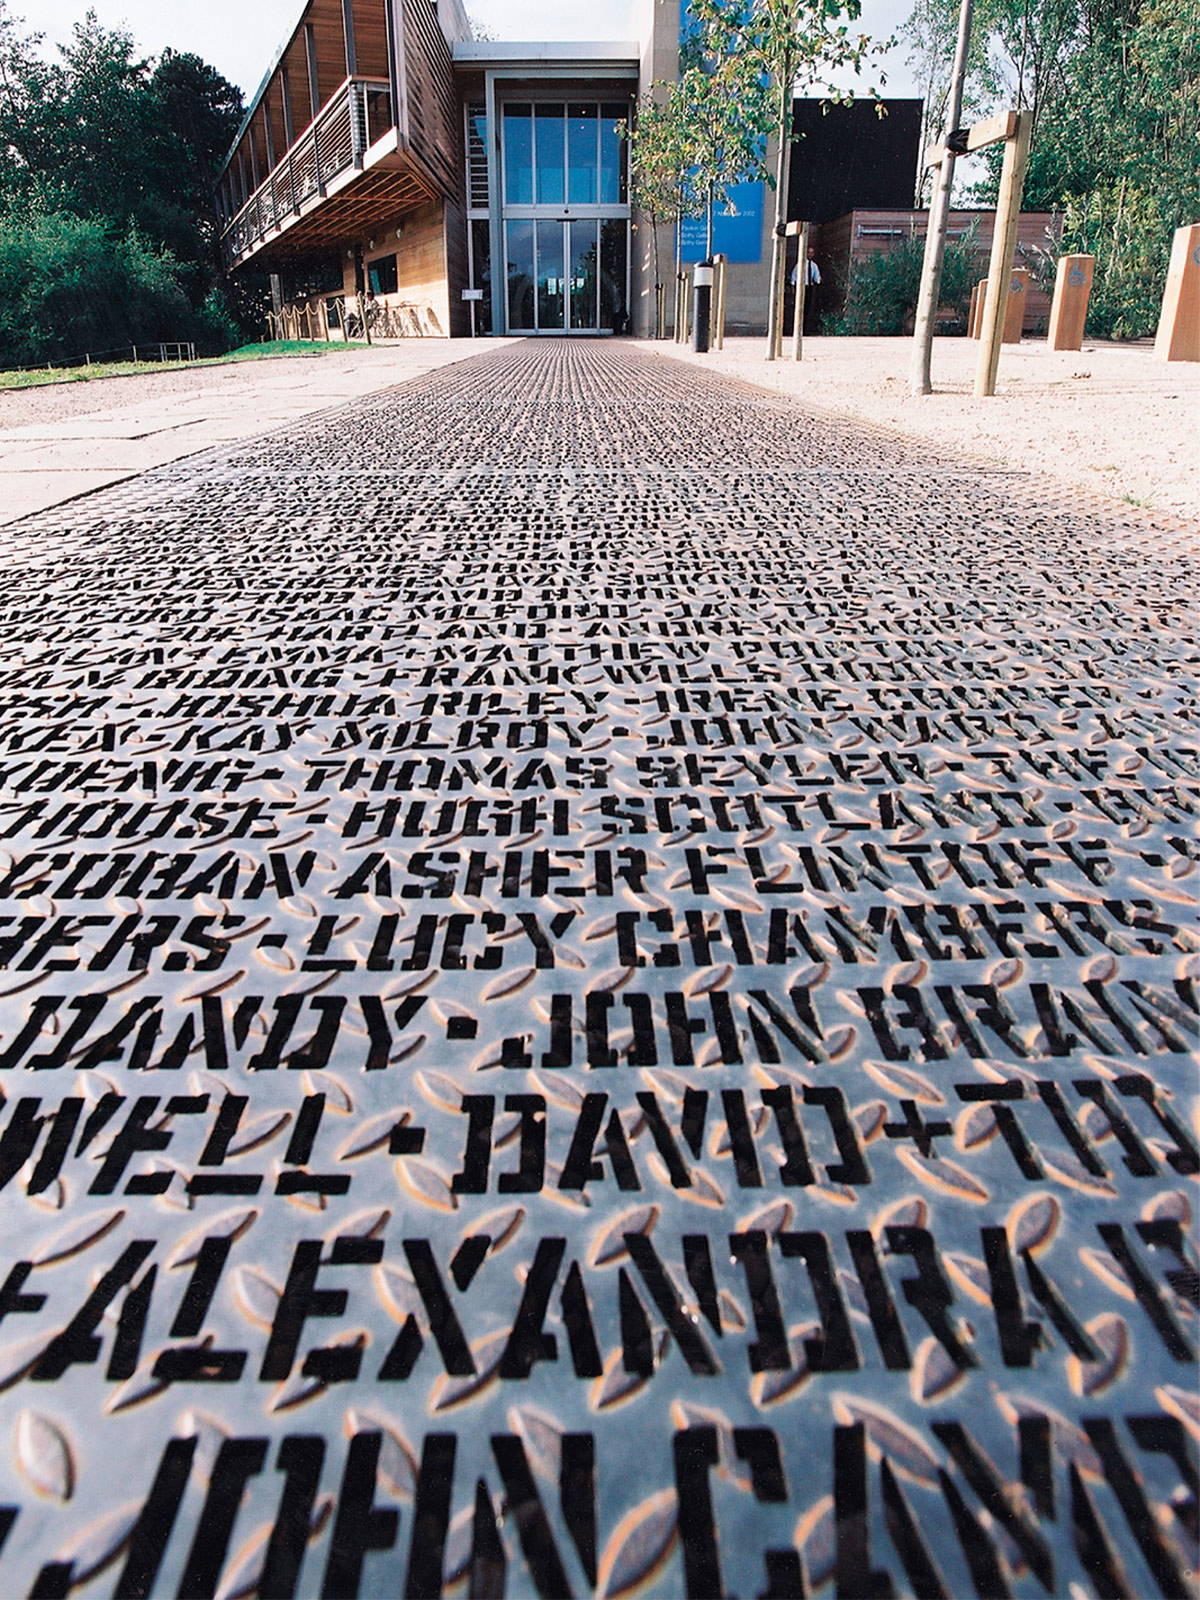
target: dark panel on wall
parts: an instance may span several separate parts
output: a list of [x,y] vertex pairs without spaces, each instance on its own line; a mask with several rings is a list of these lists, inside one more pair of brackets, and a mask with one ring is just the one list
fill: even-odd
[[918,99],[885,99],[886,114],[881,116],[874,100],[859,100],[837,106],[814,99],[796,99],[793,106],[793,132],[799,140],[792,155],[788,216],[823,223],[856,208],[906,208],[912,205],[920,140],[922,101]]
[[467,222],[465,210],[456,198],[447,201],[445,208],[445,230],[446,262],[449,298],[450,331],[453,336],[468,336],[471,330],[469,306],[462,301],[462,290],[468,285],[469,267],[467,244]]

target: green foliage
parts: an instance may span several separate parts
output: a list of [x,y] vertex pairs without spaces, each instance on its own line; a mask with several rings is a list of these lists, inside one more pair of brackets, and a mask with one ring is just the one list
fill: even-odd
[[188,304],[176,262],[169,252],[152,245],[134,228],[116,235],[100,221],[56,211],[20,221],[11,219],[0,233],[0,352],[5,365],[18,366],[74,357],[142,342],[192,340],[209,348],[221,348],[236,340],[236,329],[213,294],[197,309]]
[[744,90],[742,63],[722,58],[717,34],[711,29],[699,35],[682,55],[680,77],[672,83],[656,83],[640,103],[630,138],[630,162],[634,199],[655,227],[661,221],[706,215],[710,240],[714,207],[726,204],[730,188],[762,173],[762,135],[750,96]]
[[[911,333],[918,302],[925,243],[925,235],[914,230],[891,247],[853,266],[841,315],[828,319],[827,331],[840,334],[863,335],[902,335]],[[979,257],[975,228],[947,241],[943,263],[940,300],[942,307],[950,308],[964,328],[972,287],[985,273]]]
[[852,35],[846,21],[859,17],[860,0],[689,0],[692,28],[681,44],[679,78],[673,83],[656,83],[639,104],[637,120],[631,132],[631,166],[635,201],[654,222],[688,216],[706,216],[709,254],[715,206],[727,204],[730,189],[753,178],[777,182],[764,163],[767,139],[789,124],[792,94],[821,84],[831,100],[844,97],[825,81],[836,69],[851,64],[857,71],[875,48],[865,35]]
[[241,93],[198,57],[166,50],[156,62],[140,59],[130,33],[103,27],[90,10],[52,63],[40,51],[41,36],[27,33],[0,0],[0,227],[4,305],[0,306],[0,365],[79,354],[98,341],[114,344],[148,339],[195,340],[210,349],[227,348],[240,332],[218,286],[217,229],[210,189],[241,115]]
[[[1064,212],[1063,250],[1094,254],[1096,262],[1088,322],[1088,336],[1122,338],[1150,335],[1155,330],[1174,229],[1200,217],[1200,0],[977,0],[970,85],[974,113],[1007,103],[1029,107],[1034,117],[1033,142],[1023,201],[1025,208]],[[957,11],[958,0],[919,0],[906,28],[910,41],[949,62],[944,27]],[[974,197],[984,204],[994,201],[1000,158],[995,153]],[[930,13],[936,13],[942,32],[929,28]]]

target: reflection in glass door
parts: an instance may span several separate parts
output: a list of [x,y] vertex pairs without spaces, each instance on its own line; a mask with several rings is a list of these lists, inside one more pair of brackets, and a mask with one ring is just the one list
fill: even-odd
[[597,311],[597,245],[598,223],[596,219],[572,220],[568,225],[570,237],[570,322],[572,330],[594,330],[598,328]]
[[508,327],[514,332],[569,332],[626,331],[627,224],[623,218],[590,218],[566,220],[512,218],[507,223]]
[[510,220],[506,226],[506,250],[508,302],[508,323],[511,328],[525,330],[536,329],[534,293],[535,273],[535,229],[532,220]]
[[564,331],[564,286],[563,223],[550,220],[537,220],[536,225],[537,269],[537,329],[543,331]]

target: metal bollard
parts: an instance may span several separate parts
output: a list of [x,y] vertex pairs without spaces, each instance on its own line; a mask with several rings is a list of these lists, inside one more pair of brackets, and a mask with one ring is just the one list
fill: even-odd
[[705,260],[696,264],[693,277],[693,325],[691,347],[695,353],[705,353],[709,350],[710,336],[712,291],[714,271],[711,260]]

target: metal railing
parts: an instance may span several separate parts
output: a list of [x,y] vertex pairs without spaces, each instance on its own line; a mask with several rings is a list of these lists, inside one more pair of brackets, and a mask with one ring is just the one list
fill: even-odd
[[55,357],[35,363],[5,368],[11,372],[58,371],[103,364],[125,364],[127,359],[131,364],[183,363],[196,360],[196,347],[193,341],[149,341],[137,345],[131,344],[100,350],[88,351],[80,355],[65,357]]
[[227,224],[222,235],[222,245],[227,261],[233,261],[299,213],[306,200],[324,194],[330,181],[348,169],[362,167],[365,151],[393,125],[390,89],[387,81],[353,76],[345,81]]

